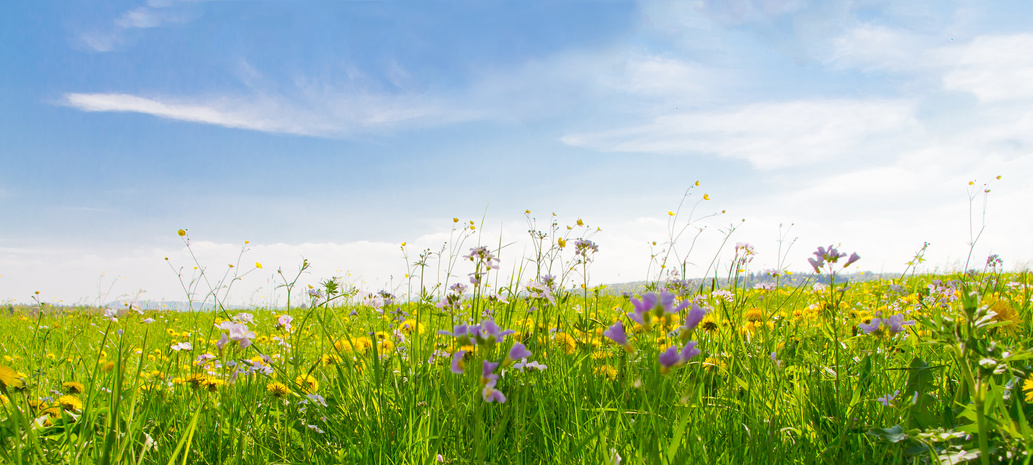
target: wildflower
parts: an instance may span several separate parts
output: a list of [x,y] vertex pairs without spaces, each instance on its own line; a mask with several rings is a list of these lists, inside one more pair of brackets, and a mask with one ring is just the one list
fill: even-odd
[[267,392],[277,398],[281,398],[289,394],[290,390],[285,384],[278,382],[274,382],[266,385]]
[[281,330],[285,332],[291,332],[291,324],[293,320],[292,316],[286,315],[282,315],[277,319],[276,329]]
[[464,358],[467,352],[466,350],[459,350],[453,354],[452,358],[451,367],[451,371],[456,374],[463,374],[465,367],[465,363]]
[[185,229],[179,229],[177,232],[178,236],[182,237],[186,236],[187,233]]
[[598,376],[613,380],[617,378],[617,370],[612,366],[608,365],[605,365],[594,368],[593,373]]
[[221,329],[228,330],[229,334],[223,333],[220,339],[216,344],[221,352],[225,344],[232,340],[237,343],[238,347],[242,349],[246,348],[251,345],[251,339],[257,335],[254,332],[250,331],[246,324],[230,322],[223,322],[216,327]]
[[65,382],[61,385],[63,391],[70,394],[82,394],[85,390],[85,386],[79,382],[71,381]]
[[211,376],[209,376],[202,379],[200,385],[210,392],[217,392],[220,387],[226,384],[225,380]]
[[491,362],[484,360],[482,366],[482,374],[480,378],[481,384],[486,385],[492,382],[497,381],[498,375],[493,373],[499,363],[495,362]]
[[682,329],[683,333],[686,334],[699,325],[707,314],[707,310],[703,309],[693,302],[692,307],[689,311]]
[[624,328],[622,322],[618,321],[603,332],[603,335],[619,345],[628,353],[633,353],[635,349],[630,343],[628,339]]
[[20,389],[25,387],[24,377],[11,368],[1,365],[0,366],[0,387],[4,388],[9,387],[16,389]]
[[319,387],[318,381],[312,376],[308,374],[303,374],[305,375],[300,375],[295,378],[295,384],[301,388],[304,392],[311,393],[317,391]]
[[70,395],[66,395],[58,398],[57,403],[62,409],[70,411],[73,410],[82,410],[83,406],[82,401],[75,397]]
[[884,406],[889,407],[894,399],[901,391],[897,390],[892,394],[887,394],[881,398],[875,399],[884,405]]
[[525,368],[531,368],[535,369],[539,371],[543,371],[547,369],[547,365],[541,364],[536,361],[527,362],[526,359],[522,359],[521,362],[518,362],[513,365],[513,368],[517,369],[523,372]]
[[509,365],[519,359],[523,359],[534,355],[521,343],[518,342],[513,344],[507,356],[505,364]]
[[702,352],[696,348],[696,341],[689,341],[679,352],[673,344],[666,351],[660,354],[659,361],[661,364],[661,373],[665,373],[669,372],[671,368],[683,365]]
[[193,349],[192,344],[189,342],[181,342],[183,343],[174,344],[170,347],[172,351],[177,351],[177,352],[182,350],[189,351]]
[[498,375],[492,373],[499,364],[495,362],[491,362],[484,360],[482,367],[482,374],[480,378],[481,384],[485,386],[482,391],[482,399],[486,402],[494,402],[505,403],[506,397],[499,391],[495,389],[496,384],[498,379]]
[[1025,401],[1028,403],[1033,403],[1033,378],[1027,378],[1023,383],[1022,390],[1025,395]]

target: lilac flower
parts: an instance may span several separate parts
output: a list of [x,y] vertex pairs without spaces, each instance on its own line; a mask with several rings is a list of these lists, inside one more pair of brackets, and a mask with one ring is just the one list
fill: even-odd
[[480,325],[476,325],[471,329],[476,329],[476,331],[472,331],[474,336],[477,340],[478,344],[483,345],[489,345],[501,340],[508,335],[517,332],[513,330],[503,330],[491,319],[483,321]]
[[672,345],[664,352],[659,355],[659,361],[661,364],[661,372],[664,373],[668,372],[671,368],[677,365],[681,359],[675,345]]
[[291,324],[293,320],[292,316],[286,315],[281,315],[278,319],[277,323],[275,327],[285,332],[291,332]]
[[866,334],[870,334],[879,330],[881,318],[872,318],[868,324],[862,323],[857,326]]
[[897,390],[892,394],[887,394],[881,398],[875,399],[881,403],[885,406],[891,406],[891,403],[897,395],[901,392]]
[[461,350],[453,354],[451,364],[451,371],[456,374],[463,374],[465,367],[465,363],[464,358],[467,351]]
[[499,376],[493,373],[500,363],[496,362],[490,362],[484,359],[482,366],[482,374],[480,378],[481,385],[486,385],[490,383],[494,384],[497,380]]
[[844,268],[852,264],[861,258],[860,257],[856,252],[851,254],[846,263],[844,264]]
[[238,347],[242,349],[247,348],[251,343],[251,339],[257,336],[245,324],[226,321],[216,327],[227,330],[229,334],[223,333],[221,339],[217,342],[217,346],[221,352],[226,343],[232,340],[237,343]]
[[104,310],[104,317],[108,319],[113,322],[117,322],[117,316],[118,310],[114,308],[108,308]]
[[888,318],[886,321],[889,325],[889,329],[892,334],[895,334],[903,331],[903,326],[911,326],[915,325],[915,321],[911,320],[905,321],[903,314],[897,314]]
[[521,343],[518,342],[513,344],[507,356],[506,364],[510,364],[517,360],[532,356],[533,354]]
[[627,352],[630,353],[634,352],[634,348],[630,343],[628,339],[624,328],[622,322],[618,321],[603,332],[603,335],[619,345]]
[[496,380],[492,380],[491,382],[485,385],[482,391],[482,399],[486,402],[490,403],[492,402],[505,403],[507,399],[501,392],[495,389]]
[[708,312],[694,303],[688,313],[682,330],[686,333],[697,327]]
[[193,349],[192,344],[189,342],[184,342],[180,343],[174,344],[169,348],[174,351],[179,351],[184,350],[189,351]]
[[578,239],[575,243],[575,256],[581,255],[586,262],[590,261],[589,252],[593,253],[597,253],[599,249],[597,244],[590,240],[584,239]]
[[457,343],[460,345],[471,345],[472,330],[478,327],[475,325],[455,325],[453,331],[449,332],[445,330],[439,330],[437,334],[451,336],[457,339]]
[[252,324],[253,322],[253,315],[249,313],[240,313],[233,316],[232,320],[239,323]]
[[513,368],[517,369],[523,372],[525,368],[531,368],[535,369],[539,371],[543,371],[547,369],[547,365],[541,364],[536,361],[527,362],[525,358],[513,365]]
[[669,372],[671,368],[683,365],[702,352],[696,347],[697,341],[689,341],[680,351],[673,345],[659,356],[659,361],[661,364],[661,373],[665,373]]

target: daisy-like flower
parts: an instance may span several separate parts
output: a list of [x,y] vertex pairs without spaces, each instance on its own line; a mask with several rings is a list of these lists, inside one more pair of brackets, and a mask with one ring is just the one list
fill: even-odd
[[306,374],[300,375],[295,378],[295,384],[305,392],[310,393],[317,391],[319,387],[319,383],[313,376]]
[[1022,388],[1023,393],[1024,391],[1025,397],[1025,401],[1028,403],[1033,403],[1033,378],[1027,378],[1024,382]]
[[58,398],[57,403],[61,408],[68,411],[75,410],[83,410],[83,405],[82,401],[75,397],[70,395],[66,395]]
[[5,388],[10,387],[16,389],[20,389],[25,387],[24,376],[21,375],[13,369],[6,366],[0,365],[0,386]]
[[69,394],[79,394],[84,393],[85,389],[84,385],[78,382],[73,381],[70,381],[62,383],[61,387],[63,391]]
[[284,383],[274,382],[267,385],[266,388],[269,393],[275,397],[282,398],[289,394],[290,390]]

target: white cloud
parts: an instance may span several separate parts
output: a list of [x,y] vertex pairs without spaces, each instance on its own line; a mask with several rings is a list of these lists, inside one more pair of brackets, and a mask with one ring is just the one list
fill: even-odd
[[184,121],[268,132],[331,137],[393,128],[400,125],[434,125],[474,118],[474,114],[460,110],[450,111],[446,106],[431,99],[405,95],[330,95],[312,94],[300,102],[291,102],[279,97],[247,97],[203,99],[199,98],[178,100],[160,97],[148,98],[126,94],[98,93],[69,93],[64,96],[64,104],[84,111],[95,112],[131,112]]
[[149,29],[171,24],[183,24],[191,21],[199,15],[198,11],[191,5],[205,0],[164,0],[156,1],[152,0],[147,2],[147,6],[140,6],[125,12],[107,25],[79,34],[78,38],[81,44],[97,52],[108,52],[125,42],[125,35],[127,31],[138,29]]
[[916,64],[920,66],[923,60],[922,54],[926,49],[925,40],[909,31],[868,23],[862,23],[848,30],[832,41],[831,48],[824,61],[838,68],[858,68],[866,71],[877,70],[884,70],[900,72],[912,72],[916,70]]
[[983,102],[999,102],[1033,97],[1033,55],[1025,52],[1033,49],[1033,34],[1018,34],[1007,36],[980,36],[967,44],[939,49],[933,53],[941,65],[948,69],[942,79],[944,88],[974,93]]
[[566,144],[613,152],[644,152],[675,155],[711,154],[727,158],[746,160],[759,169],[769,169],[826,162],[855,153],[874,139],[899,136],[915,130],[916,124],[913,114],[913,103],[905,101],[869,101],[840,99],[758,103],[736,107],[661,116],[644,125],[603,132],[565,135],[560,140]]

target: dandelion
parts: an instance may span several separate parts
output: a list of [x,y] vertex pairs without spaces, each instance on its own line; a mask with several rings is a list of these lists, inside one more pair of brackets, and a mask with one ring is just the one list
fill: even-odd
[[61,408],[68,411],[77,410],[82,410],[83,406],[82,401],[75,397],[70,395],[66,395],[58,398],[57,403]]
[[7,366],[0,365],[0,387],[6,388],[9,387],[16,389],[20,389],[25,387],[24,376]]
[[1022,390],[1025,395],[1025,401],[1028,403],[1033,403],[1033,378],[1027,378],[1023,383]]
[[305,375],[300,375],[295,378],[295,384],[305,392],[312,393],[318,390],[319,384],[317,380],[312,376],[308,374],[303,374]]
[[63,391],[69,394],[82,394],[85,390],[85,386],[79,382],[71,381],[65,382],[61,385]]
[[275,382],[267,384],[266,389],[268,393],[278,398],[282,398],[289,394],[290,390],[285,384],[278,382]]
[[210,392],[217,392],[220,387],[226,384],[226,381],[220,378],[209,376],[201,380],[200,386]]

